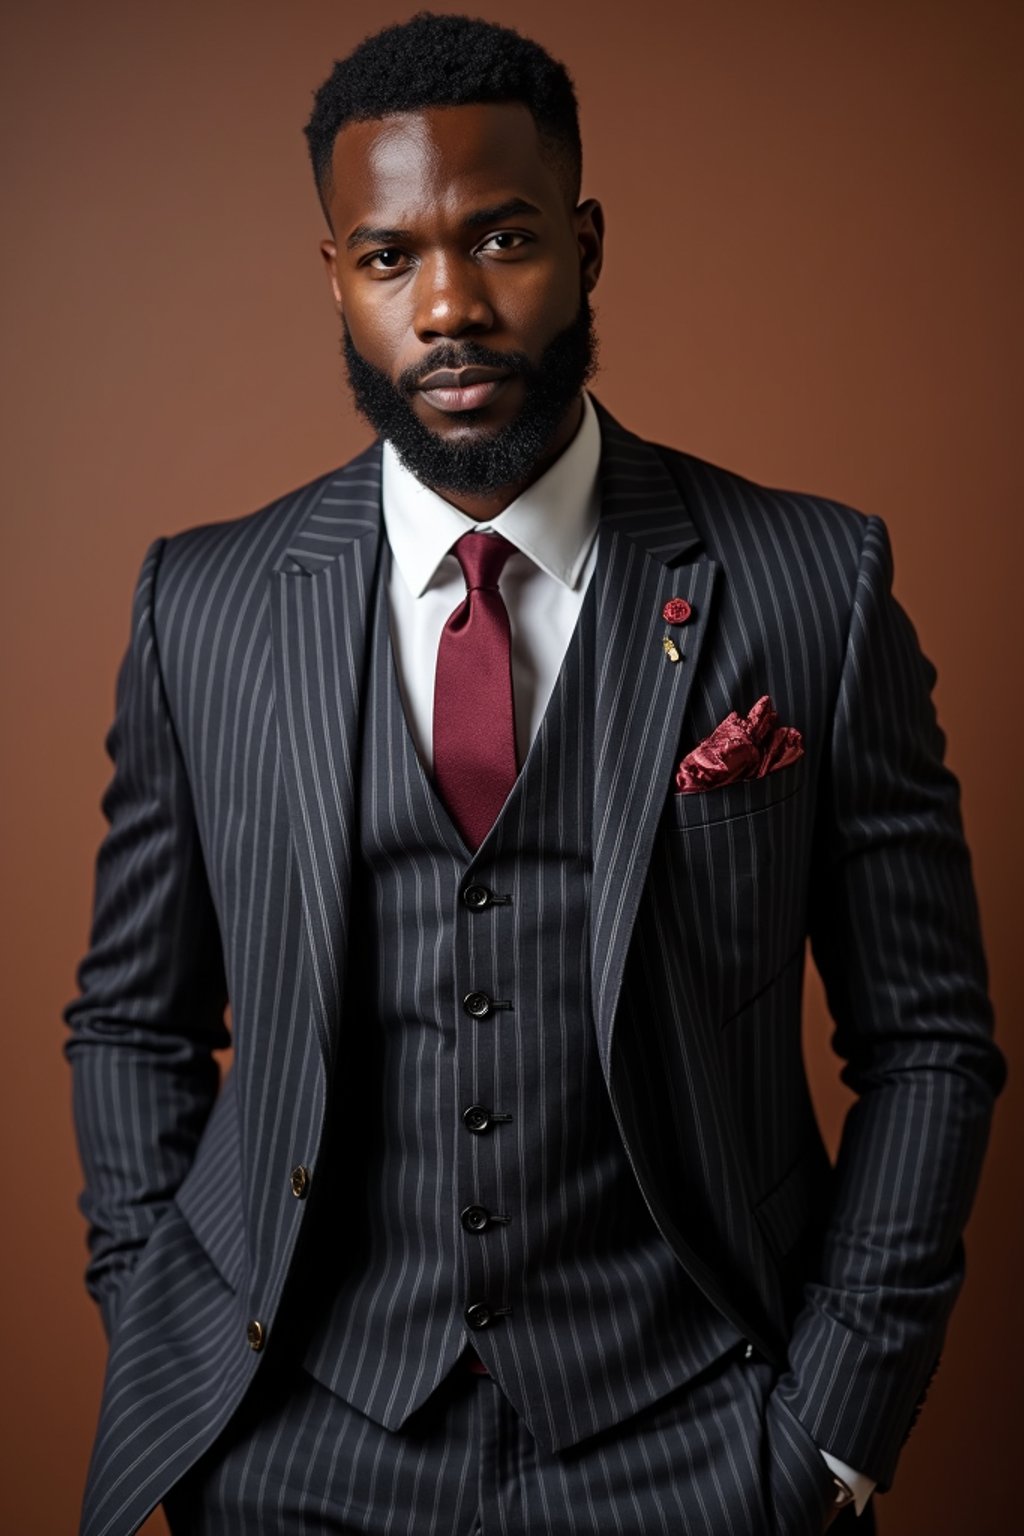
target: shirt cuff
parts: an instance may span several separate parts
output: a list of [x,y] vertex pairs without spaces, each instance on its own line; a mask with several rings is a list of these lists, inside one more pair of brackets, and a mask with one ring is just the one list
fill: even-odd
[[832,1472],[842,1479],[854,1494],[854,1505],[857,1516],[861,1514],[876,1485],[876,1481],[850,1467],[838,1458],[823,1450],[819,1447],[820,1453]]

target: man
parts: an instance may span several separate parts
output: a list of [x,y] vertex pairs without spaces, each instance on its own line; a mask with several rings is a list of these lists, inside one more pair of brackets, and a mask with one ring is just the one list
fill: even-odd
[[[968,853],[930,694],[935,675],[893,594],[885,526],[835,503],[766,489],[630,432],[585,387],[596,366],[590,295],[602,268],[603,210],[582,200],[575,94],[564,68],[519,34],[469,18],[423,14],[366,40],[322,86],[306,133],[331,236],[322,246],[355,399],[378,438],[349,464],[255,514],[155,540],[144,558],[118,692],[91,942],[67,1016],[92,1252],[88,1279],[110,1334],[110,1359],[82,1526],[89,1536],[123,1536],[163,1500],[174,1532],[805,1533],[872,1526],[872,1487],[889,1487],[963,1276],[961,1242],[1004,1064],[994,1044]],[[832,1169],[815,1125],[800,1053],[800,1004],[807,937],[827,989],[846,1080],[858,1094]],[[230,999],[234,1064],[217,1087]]]

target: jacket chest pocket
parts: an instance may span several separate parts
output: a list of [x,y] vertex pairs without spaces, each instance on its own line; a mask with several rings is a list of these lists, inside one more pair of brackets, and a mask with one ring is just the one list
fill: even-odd
[[804,755],[795,762],[757,779],[744,780],[703,791],[683,794],[673,791],[670,802],[670,818],[673,826],[685,830],[697,826],[708,827],[740,817],[753,816],[769,809],[800,793],[804,783],[807,759]]
[[808,821],[805,791],[806,757],[793,764],[759,780],[743,781],[705,792],[674,796],[666,810],[662,843],[663,869],[676,909],[682,944],[705,1008],[723,1025],[777,977],[803,941],[805,932],[806,884],[805,831]]

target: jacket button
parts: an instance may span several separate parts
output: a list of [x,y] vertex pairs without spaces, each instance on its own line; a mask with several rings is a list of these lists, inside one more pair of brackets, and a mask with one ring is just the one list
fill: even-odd
[[462,894],[462,900],[464,905],[472,910],[483,910],[490,904],[493,898],[491,892],[487,887],[480,884],[471,884],[465,888]]
[[493,1007],[493,1001],[488,994],[478,991],[473,991],[466,994],[463,999],[463,1006],[466,1013],[476,1019],[482,1019],[488,1017]]
[[479,1133],[488,1130],[492,1123],[491,1116],[487,1109],[482,1106],[473,1104],[464,1111],[462,1117],[464,1123],[470,1131]]
[[266,1329],[262,1322],[257,1319],[253,1319],[247,1324],[246,1337],[248,1345],[255,1353],[262,1350],[266,1341]]
[[463,1209],[460,1218],[463,1226],[467,1231],[478,1232],[486,1229],[490,1221],[490,1212],[485,1208],[479,1205],[470,1205]]
[[308,1168],[303,1165],[298,1165],[292,1169],[290,1176],[290,1186],[292,1194],[299,1200],[305,1199],[308,1194],[311,1180]]
[[489,1325],[493,1317],[492,1311],[485,1303],[475,1303],[470,1305],[465,1309],[464,1318],[467,1325],[475,1330],[483,1329]]

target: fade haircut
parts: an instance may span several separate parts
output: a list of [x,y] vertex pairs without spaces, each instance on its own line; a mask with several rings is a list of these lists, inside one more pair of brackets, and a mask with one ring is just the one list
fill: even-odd
[[408,20],[366,37],[348,56],[335,62],[333,71],[316,92],[313,109],[305,130],[320,202],[330,225],[328,204],[332,182],[332,158],[336,136],[347,123],[432,107],[511,101],[525,103],[537,126],[541,150],[558,175],[571,210],[578,204],[581,186],[582,150],[575,90],[567,69],[541,46],[513,29],[469,16],[420,11]]

